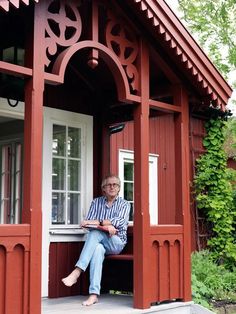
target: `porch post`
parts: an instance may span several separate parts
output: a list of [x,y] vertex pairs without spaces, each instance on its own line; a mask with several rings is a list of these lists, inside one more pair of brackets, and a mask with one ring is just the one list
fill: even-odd
[[41,267],[42,225],[42,163],[42,142],[43,108],[44,73],[43,53],[44,49],[43,34],[44,27],[40,26],[40,19],[42,19],[42,14],[40,14],[40,5],[35,5],[34,29],[34,33],[30,41],[32,46],[27,50],[26,62],[32,66],[33,72],[32,77],[26,82],[25,91],[25,109],[24,132],[24,166],[23,189],[23,203],[22,222],[30,224],[30,234],[31,238],[30,243],[29,288],[28,294],[29,306],[28,313],[33,314],[41,314]]
[[177,213],[176,222],[177,223],[183,224],[183,235],[184,239],[183,252],[183,297],[184,301],[191,301],[191,234],[190,211],[190,158],[189,135],[189,107],[187,91],[185,90],[183,86],[179,85],[174,87],[174,105],[181,105],[181,112],[176,118],[176,137],[175,141],[176,151],[176,176],[181,178],[181,184],[176,192],[177,200],[176,200],[178,208],[182,209]]
[[100,182],[102,177],[103,178],[111,172],[110,165],[110,138],[109,129],[107,125],[103,121],[102,132],[102,151],[101,170],[101,175]]
[[150,228],[149,205],[149,122],[149,59],[147,46],[142,40],[140,49],[141,57],[140,63],[141,93],[141,102],[134,111],[134,183],[134,201],[135,205],[134,214],[134,232],[133,236],[134,256],[134,307],[142,309],[150,307],[149,294],[150,288],[150,277],[149,268],[150,261],[149,257],[150,251]]

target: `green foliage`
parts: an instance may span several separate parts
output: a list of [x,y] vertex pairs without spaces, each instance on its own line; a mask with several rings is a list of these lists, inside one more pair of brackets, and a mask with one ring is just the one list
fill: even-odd
[[236,301],[236,274],[235,269],[231,271],[227,269],[222,265],[217,265],[214,260],[214,256],[208,250],[204,250],[200,252],[196,252],[192,254],[192,293],[194,302],[208,308],[212,308],[212,304],[213,304],[215,300],[219,300]]
[[226,78],[230,71],[236,68],[236,35],[235,31],[236,25],[236,0],[224,0],[226,1],[218,0],[191,0],[193,1],[185,0],[179,0],[179,6],[184,15],[183,17],[190,29],[196,34],[201,45],[206,51],[220,71]]
[[232,185],[230,181],[229,173],[227,170],[227,162],[226,155],[223,149],[224,137],[224,130],[226,123],[226,121],[220,117],[208,120],[205,125],[207,133],[206,137],[204,139],[203,144],[207,152],[200,157],[197,161],[197,166],[196,175],[194,179],[196,196],[197,207],[205,212],[207,219],[211,222],[213,234],[211,238],[209,239],[208,244],[213,253],[213,255],[219,263],[225,263],[227,266],[232,268],[236,262],[235,224],[236,218],[236,207],[234,202]]
[[[232,169],[228,169],[229,177],[230,181],[232,185],[233,193],[233,199],[234,209],[236,212],[236,170]],[[233,225],[235,230],[236,230],[236,220],[235,220]],[[234,233],[235,243],[236,241],[236,233]]]
[[235,158],[236,158],[236,119],[234,116],[227,121],[226,133],[225,134],[226,140],[224,144],[224,148],[228,157]]

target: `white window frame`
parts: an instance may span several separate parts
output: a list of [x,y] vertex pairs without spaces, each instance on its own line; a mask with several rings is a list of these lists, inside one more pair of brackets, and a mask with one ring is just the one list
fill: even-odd
[[[18,119],[20,120],[24,120],[24,104],[23,102],[19,101],[17,106],[15,107],[10,107],[7,99],[5,98],[0,97],[0,116],[8,118]],[[16,211],[14,221],[12,219],[12,223],[18,223],[19,221],[19,215],[20,215],[19,211]],[[17,183],[16,188],[18,188],[18,184]],[[16,199],[18,195],[16,193]],[[18,166],[18,165],[19,164],[15,165]],[[2,216],[1,219],[3,219]],[[18,204],[17,205],[18,207]]]
[[51,224],[52,196],[52,158],[53,124],[64,125],[81,129],[81,158],[82,162],[81,167],[81,213],[79,213],[80,220],[84,219],[89,208],[93,195],[93,162],[92,164],[93,156],[92,134],[93,128],[93,120],[92,116],[45,107],[44,110],[44,128],[43,161],[43,210],[45,210],[45,214],[48,218],[49,229],[51,234],[65,234],[65,229],[69,233],[71,229],[72,234],[74,228],[79,228],[80,222],[76,225],[57,225]]
[[[156,173],[156,177],[155,175],[149,175],[149,203],[150,223],[152,225],[157,225],[158,223],[158,155],[154,154],[149,154],[149,174],[153,174]],[[124,198],[124,162],[126,161],[134,163],[134,152],[129,150],[125,150],[121,149],[123,150],[119,150],[119,175],[121,182],[120,196]]]
[[[66,154],[65,156],[61,156],[53,155],[52,153],[52,161],[57,159],[62,160],[65,162],[65,176],[64,189],[62,190],[53,190],[52,188],[52,194],[55,193],[62,193],[66,195],[64,203],[65,207],[64,213],[65,221],[65,223],[60,225],[53,224],[51,221],[51,226],[53,227],[60,228],[60,226],[65,226],[70,228],[77,227],[80,222],[82,219],[81,211],[78,214],[78,223],[76,224],[70,224],[68,220],[68,194],[76,194],[80,196],[80,205],[82,210],[83,206],[83,198],[81,198],[83,191],[84,193],[83,184],[81,184],[80,190],[78,191],[69,191],[68,186],[68,165],[69,161],[73,160],[74,161],[78,161],[80,165],[80,176],[79,180],[82,183],[82,178],[84,178],[84,173],[86,170],[84,166],[85,161],[84,159],[85,155],[84,148],[85,144],[84,137],[84,131],[81,126],[82,125],[77,125],[76,128],[73,124],[73,128],[79,129],[81,132],[80,136],[81,144],[81,156],[77,157],[70,157],[67,155],[68,151],[67,149],[67,145],[65,143],[66,149]],[[65,127],[66,133],[66,137],[65,139],[67,144],[68,138],[68,130],[71,126],[70,124],[66,123],[54,123],[53,121],[53,125],[61,126]],[[53,146],[53,141],[52,144]]]
[[[0,223],[20,224],[20,220],[22,199],[22,141],[13,138],[8,141],[1,141],[1,157],[2,161],[1,170],[1,196]],[[9,169],[6,169],[6,160],[10,165]],[[10,212],[6,213],[6,207],[9,206],[9,211]],[[8,156],[7,150],[10,149],[10,153]],[[6,195],[6,192],[9,187],[8,195]],[[9,205],[5,206],[6,202]],[[9,215],[9,217],[6,216]]]

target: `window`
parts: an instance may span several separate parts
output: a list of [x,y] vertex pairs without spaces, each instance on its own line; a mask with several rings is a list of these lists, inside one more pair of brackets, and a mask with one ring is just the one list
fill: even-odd
[[81,138],[81,128],[72,127],[61,125],[53,124],[52,159],[52,215],[51,219],[53,224],[73,225],[79,223],[79,212],[81,212]]
[[24,49],[20,48],[15,46],[16,47],[11,46],[13,47],[9,47],[4,49],[3,48],[0,54],[2,54],[2,60],[6,62],[12,63],[23,66],[24,64],[24,53],[25,53]]
[[[131,208],[130,217],[130,221],[133,221],[133,214],[135,205],[134,202],[134,155],[132,151],[120,150],[119,153],[119,174],[121,181],[121,186],[120,195],[130,202]],[[157,177],[158,176],[157,171],[157,161],[158,155],[149,154],[149,173],[154,175],[149,175],[149,204],[150,216],[151,224],[154,225],[158,224],[158,201],[157,203],[158,198]]]
[[0,223],[5,224],[15,224],[20,223],[20,216],[22,205],[22,186],[21,182],[22,174],[22,143],[13,141],[12,142],[0,144],[1,157],[1,204],[0,219]]
[[49,108],[45,108],[44,119],[43,169],[43,211],[46,211],[45,217],[50,217],[49,228],[59,234],[61,229],[68,229],[78,228],[81,222],[85,217],[93,196],[92,185],[92,158],[93,154],[92,147],[92,117],[80,114]]

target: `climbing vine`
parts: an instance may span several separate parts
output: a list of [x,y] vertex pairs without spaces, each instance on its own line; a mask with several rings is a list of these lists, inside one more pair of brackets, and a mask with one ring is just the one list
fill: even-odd
[[223,149],[224,137],[224,131],[226,120],[223,116],[218,116],[210,119],[206,122],[205,126],[207,134],[203,141],[206,152],[197,160],[196,175],[194,180],[196,196],[197,207],[205,212],[207,219],[212,224],[212,235],[208,242],[209,247],[213,253],[216,260],[221,263],[224,263],[231,267],[236,264],[236,246],[234,234],[235,234],[236,207],[234,203],[232,187],[229,178],[227,168],[227,160],[226,155]]

